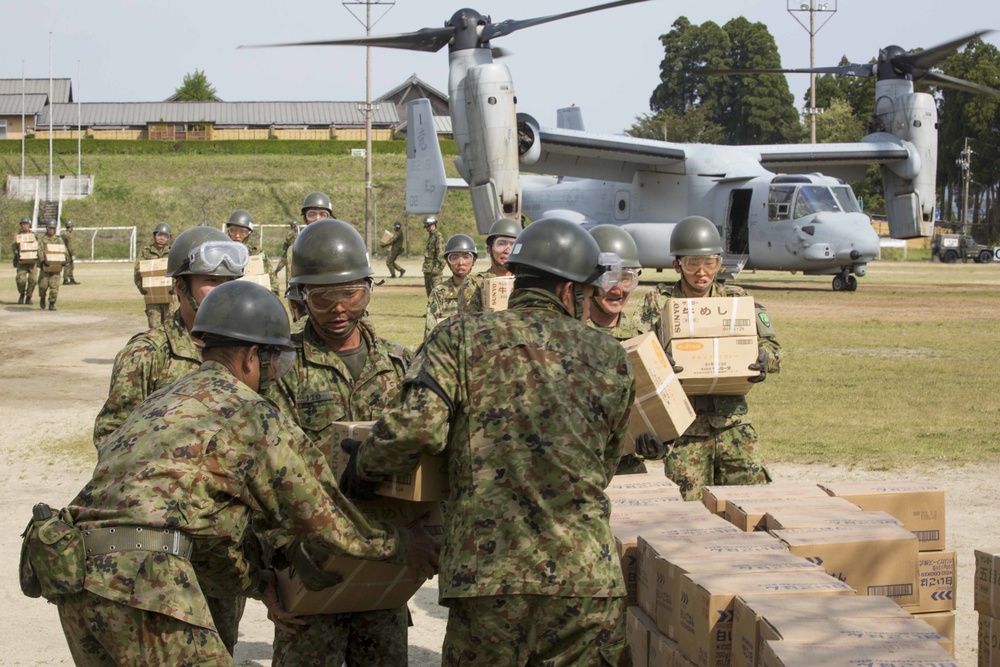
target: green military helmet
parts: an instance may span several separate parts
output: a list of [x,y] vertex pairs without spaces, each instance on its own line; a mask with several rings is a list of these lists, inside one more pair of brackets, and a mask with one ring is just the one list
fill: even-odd
[[165,222],[160,222],[155,225],[152,232],[154,239],[156,234],[163,233],[170,237],[172,236],[171,228],[169,224]]
[[[171,277],[186,275],[196,275],[189,265],[189,256],[195,248],[209,242],[221,242],[232,243],[231,239],[222,231],[213,227],[203,226],[196,226],[182,232],[172,244],[168,257],[166,276]],[[220,264],[216,270],[203,275],[241,276],[243,272],[237,273],[230,272],[224,264]]]
[[450,253],[467,252],[472,254],[474,258],[478,258],[478,250],[475,242],[470,236],[463,234],[454,234],[447,240],[444,251],[444,256],[447,257]]
[[713,222],[703,216],[688,216],[677,223],[672,232],[670,239],[670,252],[676,257],[721,255],[723,251],[720,236],[718,230]]
[[341,220],[330,218],[315,222],[305,227],[298,235],[292,247],[291,272],[290,284],[305,285],[328,285],[345,283],[369,277],[373,274],[364,240],[353,226]]
[[397,221],[397,222],[394,223],[393,228],[397,230],[401,229],[401,223]]
[[19,223],[20,224],[31,224],[31,218],[30,218],[26,216],[22,217]]
[[578,224],[562,218],[552,217],[537,220],[524,229],[517,237],[507,261],[507,266],[513,268],[515,276],[536,275],[531,269],[579,283],[594,283],[605,271],[599,264],[600,250],[594,238]]
[[197,311],[191,335],[201,338],[208,334],[253,344],[290,350],[292,346],[290,338],[290,324],[284,307],[279,298],[266,288],[252,282],[236,280],[225,283],[214,288],[205,297]]
[[522,232],[522,227],[519,222],[509,218],[501,217],[492,224],[489,230],[486,242],[488,246],[492,246],[493,241],[497,236],[515,238]]
[[53,219],[47,221],[46,226],[47,230],[49,228],[53,229],[57,228],[57,221]]
[[622,228],[615,225],[603,224],[591,228],[589,232],[597,243],[601,252],[615,253],[620,257],[623,268],[629,268],[642,269],[639,259],[637,245],[629,233]]
[[422,225],[426,228],[430,226],[439,223],[436,217],[432,215],[426,217]]
[[300,212],[304,215],[307,209],[313,208],[324,209],[328,211],[331,216],[333,215],[331,198],[326,194],[318,191],[309,193],[303,200]]
[[226,223],[226,227],[232,226],[236,226],[248,229],[252,233],[254,229],[253,217],[247,210],[235,210],[232,213]]
[[71,229],[74,228],[74,223],[72,220],[68,220],[65,225],[67,229]]

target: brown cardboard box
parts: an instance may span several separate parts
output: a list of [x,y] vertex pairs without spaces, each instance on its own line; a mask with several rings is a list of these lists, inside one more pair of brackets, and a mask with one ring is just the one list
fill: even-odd
[[830,495],[817,484],[777,482],[772,484],[760,485],[706,486],[702,488],[702,502],[710,511],[721,516],[725,516],[725,503],[726,499],[740,500],[774,498],[788,498],[807,497],[820,498]]
[[143,289],[147,292],[144,296],[145,303],[150,304],[158,304],[171,303],[173,299],[172,288],[173,290],[173,278],[169,278],[165,276],[148,276],[141,279]]
[[660,471],[656,470],[648,473],[618,475],[614,476],[605,491],[613,505],[618,499],[675,498],[681,500],[678,485]]
[[913,614],[921,613],[950,611],[956,609],[956,588],[958,576],[956,551],[952,550],[928,552],[923,550],[918,556],[918,572],[919,604],[904,606],[906,610]]
[[920,482],[899,481],[899,482],[840,483],[820,485],[831,495],[842,497],[868,511],[884,511],[894,516],[902,522],[904,527],[917,535],[921,552],[945,549],[945,507],[944,490],[931,484]]
[[669,298],[661,314],[664,325],[664,334],[667,340],[678,338],[709,338],[731,336],[756,336],[755,308],[753,296],[737,297]]
[[631,655],[633,667],[648,667],[649,649],[649,634],[651,630],[655,630],[655,623],[639,608],[635,606],[628,606],[626,616],[626,637]]
[[17,234],[15,240],[18,245],[18,252],[19,262],[24,263],[33,263],[37,262],[38,254],[38,245],[36,236],[30,232],[26,234]]
[[684,369],[678,374],[685,392],[689,395],[745,395],[753,385],[747,378],[758,376],[758,372],[749,370],[748,366],[756,362],[758,354],[758,343],[756,335],[724,338],[676,339],[669,341],[668,349],[675,363]]
[[[417,502],[438,501],[447,500],[449,488],[448,484],[447,461],[443,456],[432,456],[423,454],[414,472],[401,475],[396,475],[381,484],[376,491],[379,496]],[[346,438],[362,440],[368,437],[374,422],[331,422],[331,436],[333,440],[333,447],[339,448],[341,441]],[[347,455],[338,457],[337,477],[342,476],[347,464]]]
[[960,667],[944,649],[932,642],[863,642],[854,643],[846,644],[842,642],[818,643],[779,641],[762,643],[761,658],[759,663],[760,667],[851,667],[859,665],[876,665],[880,667],[913,667],[927,665],[935,667]]
[[1000,617],[1000,547],[975,550],[974,595],[974,607],[977,612],[996,618]]
[[640,434],[653,433],[663,440],[673,440],[682,434],[694,420],[696,415],[677,376],[673,371],[655,334],[651,332],[622,342],[627,354],[635,376],[636,386],[636,395],[632,408],[629,426],[630,443],[624,453],[634,452],[634,441]]
[[884,617],[909,618],[909,614],[891,600],[882,596],[815,596],[748,595],[739,597],[735,600],[733,614],[732,667],[757,667],[760,647],[760,626],[767,618],[780,621],[807,618],[844,617],[869,618],[880,618]]
[[[363,560],[346,556],[336,555],[329,558],[323,566],[325,571],[341,573],[343,580],[342,584],[320,591],[309,591],[300,580],[286,569],[277,573],[281,600],[286,610],[304,615],[355,612],[397,608],[404,605],[426,581],[405,565]],[[380,499],[371,501],[356,501],[355,505],[369,519],[404,527],[424,514],[431,514],[426,526],[428,532],[440,535],[443,531],[443,517],[440,503],[434,502],[417,503],[390,499]]]
[[978,628],[978,667],[1000,667],[1000,619],[980,613]]
[[768,512],[785,508],[798,508],[808,511],[838,510],[844,512],[861,512],[860,508],[842,499],[829,497],[823,498],[781,498],[738,500],[727,500],[725,514],[726,519],[741,530],[752,531],[765,529],[765,517]]
[[918,573],[918,547],[915,535],[901,527],[882,526],[862,528],[816,528],[772,531],[774,535],[786,543],[790,551],[822,565],[830,575],[850,585],[861,595],[885,595],[901,605],[919,604]]
[[482,290],[483,307],[485,312],[492,312],[506,310],[510,294],[513,289],[513,284],[514,280],[513,276],[505,276],[485,279]]
[[935,643],[945,650],[949,650],[949,641],[929,624],[912,616],[910,617],[868,618],[849,617],[845,618],[828,617],[824,618],[768,619],[760,624],[760,640],[765,641],[775,641],[779,640],[800,642],[821,643],[854,640],[870,641],[915,642],[926,641]]
[[393,242],[394,233],[388,230],[384,230],[380,238],[379,244],[383,247],[387,247]]
[[140,277],[165,276],[168,264],[168,258],[163,258],[148,260],[141,260],[138,262]]
[[942,611],[940,612],[934,612],[914,614],[913,617],[925,622],[946,639],[942,645],[953,657],[955,653],[954,647],[956,631],[956,616],[954,611]]
[[249,257],[248,263],[244,269],[244,276],[250,276],[266,274],[262,255],[254,255]]
[[47,264],[41,269],[46,273],[57,273],[61,272],[62,268],[66,261],[67,251],[65,245],[56,243],[51,243],[44,247],[44,260]]
[[764,518],[764,529],[771,530],[844,526],[849,527],[879,525],[888,525],[899,526],[903,525],[899,520],[885,512],[870,512],[855,510],[816,510],[805,508],[775,508],[767,513]]
[[701,667],[727,667],[730,663],[732,640],[733,606],[736,595],[762,594],[783,595],[853,595],[854,591],[850,586],[825,574],[816,572],[778,572],[742,574],[691,573],[681,576],[678,603],[679,621],[676,629],[681,652],[690,660]]
[[649,644],[648,663],[649,667],[672,667],[675,663],[676,656],[679,652],[679,645],[655,628],[649,631]]
[[270,278],[267,274],[247,274],[237,279],[254,283],[270,290],[271,285]]

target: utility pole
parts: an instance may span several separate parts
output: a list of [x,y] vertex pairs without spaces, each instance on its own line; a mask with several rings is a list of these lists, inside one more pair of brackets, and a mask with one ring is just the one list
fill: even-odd
[[[370,252],[373,246],[372,223],[374,208],[372,183],[373,177],[372,154],[372,120],[373,106],[371,102],[371,47],[366,45],[366,96],[364,105],[366,146],[365,156],[366,162],[365,185],[365,219],[364,236],[366,245]],[[371,18],[372,9],[373,5],[386,7],[385,11],[375,23],[382,19],[395,4],[395,0],[346,0],[341,4],[366,28],[366,36],[370,36],[373,25]],[[366,9],[366,16],[363,23],[350,7],[364,5]]]
[[[786,9],[800,25],[808,32],[810,39],[810,69],[815,68],[815,36],[826,24],[837,11],[837,0],[828,1],[804,0],[786,0]],[[810,76],[810,106],[803,111],[810,117],[810,143],[816,143],[816,117],[824,110],[817,108],[816,100],[816,75],[814,71]],[[817,28],[815,16],[816,12],[829,14]],[[799,13],[809,13],[809,22],[808,27],[796,14]]]
[[968,144],[968,138],[965,138],[964,148],[956,162],[963,172],[963,197],[962,220],[962,226],[961,231],[962,235],[967,235],[969,224],[968,220],[969,198],[969,190],[971,179],[971,159],[973,152]]

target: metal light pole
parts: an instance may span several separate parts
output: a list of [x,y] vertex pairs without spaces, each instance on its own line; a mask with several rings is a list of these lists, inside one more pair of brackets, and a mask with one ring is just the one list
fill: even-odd
[[[800,25],[809,32],[810,42],[810,69],[815,68],[815,36],[819,31],[832,17],[837,12],[837,0],[815,2],[817,0],[786,0],[786,9]],[[810,91],[811,95],[810,106],[805,109],[805,113],[810,116],[811,125],[810,138],[811,143],[816,143],[816,116],[823,111],[816,107],[816,73],[810,73]],[[815,17],[816,12],[829,14],[817,28]],[[799,13],[809,13],[809,22],[808,27],[796,14]]]
[[971,157],[973,153],[968,144],[968,139],[966,137],[963,150],[957,162],[963,173],[963,200],[961,233],[966,236],[968,232],[969,187],[971,180]]

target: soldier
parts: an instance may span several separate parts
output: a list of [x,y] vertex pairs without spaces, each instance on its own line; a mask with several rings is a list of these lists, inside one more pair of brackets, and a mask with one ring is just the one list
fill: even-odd
[[[206,606],[205,595],[248,595],[262,600],[278,626],[287,628],[296,621],[278,603],[274,577],[246,547],[251,521],[256,529],[279,529],[311,545],[361,558],[410,563],[423,570],[434,567],[434,541],[419,525],[411,530],[372,525],[340,494],[328,465],[313,447],[302,447],[306,436],[259,393],[292,365],[288,318],[279,299],[258,285],[240,281],[222,286],[202,302],[191,331],[204,342],[204,361],[197,370],[144,402],[109,439],[90,480],[67,508],[87,550],[84,591],[56,599],[64,632],[77,665],[235,665]],[[219,256],[205,252],[199,262]]]
[[38,255],[40,266],[40,270],[38,278],[38,287],[39,305],[41,309],[45,309],[46,297],[48,298],[48,310],[55,311],[55,306],[58,296],[60,283],[61,265],[54,271],[49,271],[54,265],[46,256],[48,245],[62,245],[62,240],[57,234],[57,220],[49,220],[46,224],[46,234],[38,239]]
[[[25,304],[30,305],[36,284],[36,275],[37,253],[36,259],[22,258],[20,244],[16,239],[12,244],[13,258],[13,265],[16,270],[16,284],[19,295],[18,304]],[[37,245],[38,239],[31,231],[31,219],[23,216],[20,221],[20,234],[30,234]]]
[[74,279],[74,251],[72,243],[73,236],[74,222],[70,220],[66,222],[65,229],[61,237],[66,250],[66,261],[63,267],[62,278],[62,284],[66,285],[69,284],[75,285],[82,284]]
[[487,251],[491,264],[489,268],[479,274],[471,275],[462,285],[458,294],[458,313],[474,313],[483,311],[482,289],[484,284],[484,280],[488,278],[510,276],[511,272],[506,265],[506,261],[513,246],[515,239],[522,229],[521,225],[517,221],[507,218],[499,218],[491,227],[488,234],[486,244]]
[[253,217],[247,210],[237,210],[232,212],[225,226],[226,232],[231,240],[243,243],[247,248],[250,256],[260,256],[265,272],[268,273],[271,290],[277,296],[279,292],[276,274],[273,270],[269,259],[265,252],[252,243],[250,238],[254,231]]
[[398,264],[396,260],[402,255],[404,239],[401,227],[401,223],[397,221],[393,224],[394,232],[392,238],[385,246],[389,248],[389,253],[386,262],[387,267],[390,273],[390,277],[395,278],[397,271],[401,279],[405,273],[404,268]]
[[622,345],[584,324],[595,284],[610,287],[596,242],[577,223],[551,217],[534,222],[521,233],[508,261],[516,276],[508,310],[453,317],[436,328],[416,356],[407,373],[400,399],[379,419],[365,443],[345,439],[341,447],[353,453],[340,484],[347,497],[370,493],[370,480],[411,471],[422,453],[445,455],[450,479],[439,580],[439,596],[450,612],[442,652],[442,665],[619,665],[626,659],[624,582],[609,525],[610,503],[605,492],[619,461],[635,391],[634,379]]
[[[708,395],[690,397],[697,417],[684,434],[671,443],[663,443],[653,438],[637,443],[637,453],[648,458],[664,458],[664,473],[679,485],[686,500],[698,499],[704,485],[741,485],[770,483],[771,477],[759,450],[758,437],[749,417],[745,396]],[[642,306],[634,313],[639,327],[656,331],[664,341],[661,313],[669,297],[686,297],[690,298],[748,296],[743,288],[718,283],[714,280],[722,266],[721,240],[715,224],[702,216],[690,216],[678,222],[671,234],[670,249],[675,256],[673,266],[681,279],[671,285],[659,284],[647,294]],[[758,360],[749,368],[760,373],[751,382],[762,382],[769,374],[780,371],[781,352],[773,326],[764,307],[755,301],[759,351]]]
[[474,241],[469,235],[457,234],[450,237],[445,246],[444,257],[452,273],[451,277],[442,279],[434,286],[428,300],[425,318],[425,340],[437,324],[449,317],[458,313],[458,292],[472,269],[478,257],[478,250]]
[[273,271],[276,276],[288,263],[288,254],[299,232],[299,226],[298,222],[294,220],[289,220],[289,231],[286,235],[285,240],[282,246],[281,257],[278,264]]
[[[308,312],[303,329],[292,336],[296,357],[294,368],[269,392],[277,407],[303,430],[326,457],[332,469],[336,470],[339,448],[329,440],[328,427],[333,421],[371,421],[397,394],[410,357],[405,347],[379,338],[370,322],[364,317],[370,298],[373,272],[362,237],[350,224],[334,219],[317,221],[304,229],[292,249],[291,284],[301,290]],[[372,665],[403,666],[407,664],[407,611],[405,606],[393,610],[307,616],[295,635],[275,631],[273,664],[277,667],[324,664],[353,667]]]
[[304,199],[301,207],[301,211],[305,225],[308,225],[316,221],[333,217],[332,204],[329,196],[322,192],[310,192]]
[[435,216],[427,216],[423,224],[428,236],[424,254],[423,271],[426,294],[429,298],[432,289],[442,275],[445,263],[442,254],[442,250],[444,243],[443,235],[437,229],[437,220]]
[[[134,266],[134,283],[141,294],[146,295],[147,291],[142,286],[142,277],[139,271],[140,261],[148,260],[161,259],[169,255],[170,249],[171,229],[168,223],[160,222],[155,225],[152,233],[153,243],[144,247],[139,254],[139,259]],[[172,303],[159,304],[155,303],[146,303],[145,310],[149,329],[161,326],[169,318]]]

